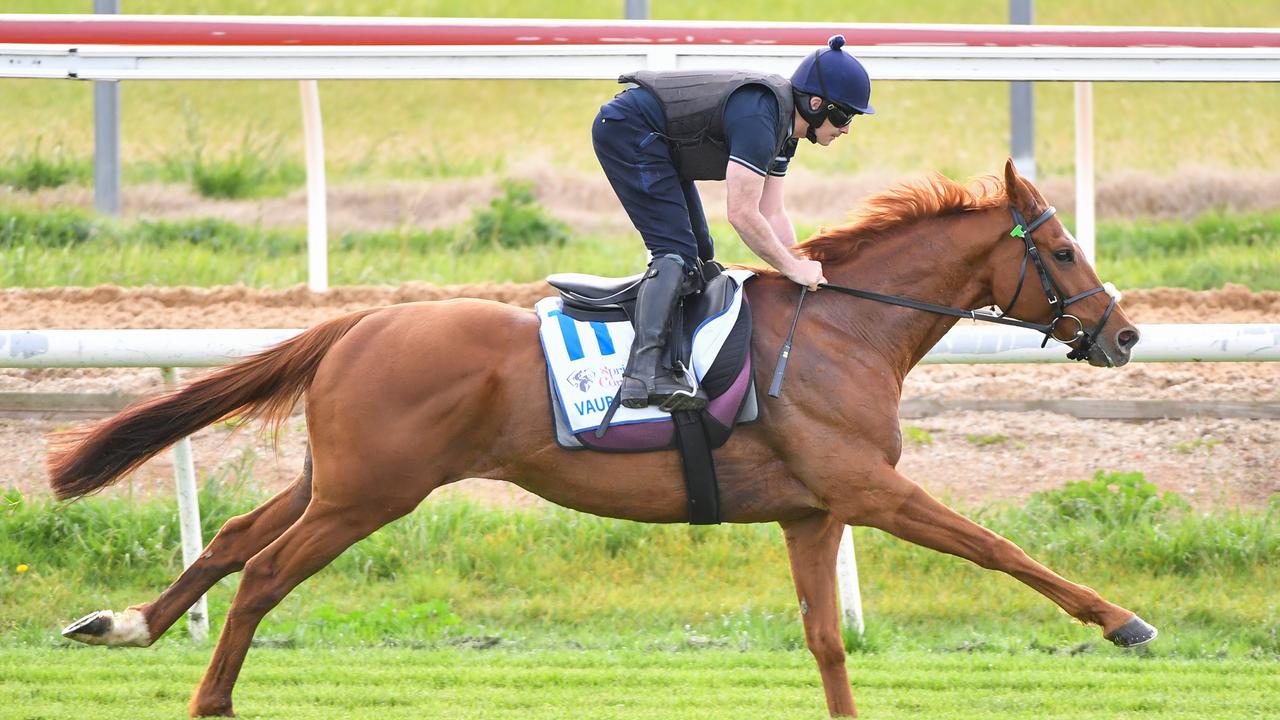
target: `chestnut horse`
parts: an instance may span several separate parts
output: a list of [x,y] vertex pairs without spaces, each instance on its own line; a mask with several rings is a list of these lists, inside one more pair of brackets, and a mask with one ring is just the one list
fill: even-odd
[[[465,299],[368,309],[329,320],[279,345],[123,411],[98,425],[58,437],[49,460],[52,487],[64,500],[98,490],[182,437],[231,414],[280,422],[304,393],[311,460],[291,485],[250,513],[229,520],[190,567],[156,599],[118,613],[98,611],[69,626],[64,635],[93,644],[146,646],[157,640],[217,579],[244,570],[210,664],[189,705],[192,716],[232,715],[232,689],[258,624],[290,591],[354,543],[417,507],[434,489],[469,476],[506,480],[557,504],[599,515],[645,522],[684,523],[687,507],[679,460],[673,450],[630,456],[560,449],[554,439],[535,313],[494,302]],[[716,453],[723,519],[735,523],[779,522],[783,529],[808,646],[816,660],[832,716],[855,716],[838,618],[834,565],[843,525],[861,525],[1010,574],[1120,645],[1140,645],[1156,633],[1132,612],[1048,570],[1008,540],[951,511],[894,468],[901,454],[898,408],[904,376],[957,320],[951,317],[819,290],[803,305],[786,391],[778,398],[761,397],[760,421],[742,428]],[[1096,366],[1123,366],[1139,336],[1036,189],[1008,162],[1003,176],[974,191],[942,177],[895,189],[869,200],[859,220],[820,232],[797,250],[822,262],[831,286],[842,285],[965,309],[1001,304],[1006,314],[1052,328],[1069,296],[1078,326],[1064,333],[1074,352]],[[746,285],[755,323],[753,361],[762,388],[792,320],[799,287],[768,270]],[[1039,219],[1034,241],[1023,239],[1023,217]]]

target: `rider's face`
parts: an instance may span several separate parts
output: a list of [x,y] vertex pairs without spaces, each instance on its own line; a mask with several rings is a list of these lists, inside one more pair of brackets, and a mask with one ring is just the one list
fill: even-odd
[[[843,135],[847,134],[850,130],[852,122],[845,125],[838,127],[834,125],[831,119],[827,118],[815,131],[815,136],[818,144],[822,146],[827,146]],[[811,109],[816,110],[821,106],[822,100],[816,97],[810,97],[810,104]]]
[[847,134],[850,131],[851,123],[841,127],[837,127],[833,125],[830,119],[826,119],[823,123],[815,132],[818,144],[823,146],[827,146],[843,135]]

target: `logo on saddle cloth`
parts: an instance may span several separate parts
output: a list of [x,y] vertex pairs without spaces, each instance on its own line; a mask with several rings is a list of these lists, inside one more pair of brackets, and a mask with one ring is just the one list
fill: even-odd
[[[540,320],[540,338],[547,364],[552,400],[559,425],[569,436],[589,435],[599,427],[621,383],[635,331],[626,319],[611,321],[576,319],[567,315],[560,297],[546,297],[534,306]],[[726,303],[700,322],[692,334],[690,353],[692,370],[701,385],[718,368],[723,375],[727,360],[721,357],[728,341],[737,357],[731,382],[720,382],[720,397],[713,397],[708,412],[730,428],[742,407],[750,377],[747,343],[729,342],[735,328],[750,333],[741,285],[754,274],[744,270],[726,271],[733,293]],[[669,446],[672,432],[657,424],[671,425],[671,415],[654,407],[640,409],[618,408],[603,439],[610,442],[587,442],[587,446],[621,450],[646,450]],[[562,446],[583,447],[580,441],[565,442],[565,432],[558,433]]]

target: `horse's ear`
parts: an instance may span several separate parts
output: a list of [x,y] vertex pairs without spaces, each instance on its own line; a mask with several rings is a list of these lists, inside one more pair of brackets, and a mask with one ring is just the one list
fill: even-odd
[[1004,169],[1004,177],[1007,184],[1012,185],[1015,178],[1019,177],[1013,161],[1011,157],[1007,157]]
[[1006,192],[1011,205],[1026,213],[1030,212],[1038,206],[1039,194],[1017,171],[1012,158],[1007,158],[1004,173]]

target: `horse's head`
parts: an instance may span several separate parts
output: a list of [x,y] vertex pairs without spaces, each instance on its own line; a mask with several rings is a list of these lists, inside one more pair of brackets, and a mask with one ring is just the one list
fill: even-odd
[[1068,356],[1101,367],[1117,367],[1128,363],[1132,347],[1139,341],[1139,333],[1118,305],[1118,293],[1101,282],[1079,246],[1037,189],[1017,172],[1010,159],[1005,165],[1005,185],[1007,198],[1008,230],[992,259],[996,262],[992,282],[992,295],[1005,314],[1023,320],[1047,325],[1052,336],[1072,348]]

